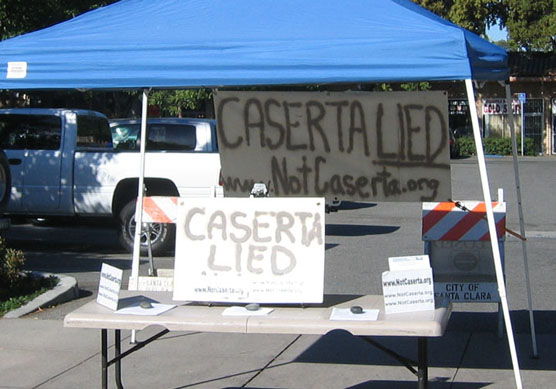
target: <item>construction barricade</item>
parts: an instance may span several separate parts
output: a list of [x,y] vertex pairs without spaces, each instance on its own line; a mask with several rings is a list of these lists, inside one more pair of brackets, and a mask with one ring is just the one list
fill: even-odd
[[[486,207],[484,202],[470,201],[456,201],[454,202],[429,202],[423,203],[422,214],[422,238],[425,243],[425,254],[429,255],[434,277],[435,293],[435,298],[448,298],[454,302],[500,302],[488,225],[486,218]],[[506,206],[504,202],[493,202],[493,209],[502,264],[504,269],[504,249],[506,214]]]

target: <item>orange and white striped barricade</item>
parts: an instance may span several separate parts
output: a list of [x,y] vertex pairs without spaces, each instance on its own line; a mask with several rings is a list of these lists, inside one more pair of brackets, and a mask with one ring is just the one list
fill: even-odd
[[[425,254],[428,254],[433,269],[436,298],[448,298],[455,302],[500,302],[488,225],[486,218],[486,206],[484,202],[472,201],[458,201],[454,202],[427,202],[422,205],[422,238],[425,243]],[[502,264],[504,269],[504,249],[506,214],[506,206],[504,202],[493,202],[493,209]]]
[[148,223],[176,223],[177,217],[178,201],[179,197],[163,196],[153,196],[149,197],[144,197],[143,202],[143,222]]
[[173,269],[155,269],[152,253],[150,246],[150,223],[176,223],[178,212],[178,207],[179,197],[167,196],[152,196],[143,198],[143,213],[142,220],[144,224],[147,224],[147,234],[148,238],[147,243],[149,245],[148,256],[150,267],[149,272],[149,276],[138,276],[138,290],[145,291],[173,291]]

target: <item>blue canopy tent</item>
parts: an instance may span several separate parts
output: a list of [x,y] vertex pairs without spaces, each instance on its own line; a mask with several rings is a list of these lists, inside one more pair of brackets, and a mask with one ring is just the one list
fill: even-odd
[[[482,148],[472,80],[508,80],[507,54],[504,50],[406,0],[125,0],[87,13],[59,25],[0,42],[0,89],[22,90],[37,89],[111,89],[143,88],[143,137],[146,130],[147,88],[182,88],[261,85],[323,84],[327,83],[465,80],[471,109],[483,191],[499,288],[507,330],[517,386],[522,386],[511,326],[484,156]],[[144,158],[140,173],[138,209],[142,209]],[[138,276],[139,240],[137,236],[132,275]],[[514,150],[517,180],[517,155]],[[141,211],[137,221],[141,224]]]
[[112,5],[92,11],[55,26],[1,42],[0,50],[3,67],[9,62],[26,62],[26,77],[0,79],[0,89],[120,88],[140,88],[211,87],[231,85],[307,84],[314,83],[406,81],[427,80],[508,80],[507,54],[504,50],[406,0],[352,0],[344,3],[334,0],[305,1],[287,0],[275,1],[245,0],[239,1],[207,0],[124,0]]

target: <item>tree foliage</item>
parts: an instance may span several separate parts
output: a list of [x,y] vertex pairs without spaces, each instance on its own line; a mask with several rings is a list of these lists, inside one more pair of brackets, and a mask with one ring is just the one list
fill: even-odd
[[72,18],[89,10],[115,2],[117,0],[39,0],[2,0],[0,3],[0,41],[15,36],[44,28]]
[[411,0],[438,15],[451,21],[456,24],[480,35],[484,36],[487,28],[497,24],[508,29],[509,36],[507,45],[511,50],[542,51],[556,51],[556,0],[551,0]]
[[552,0],[504,0],[505,6],[504,13],[501,17],[502,23],[509,30],[509,45],[511,50],[542,51],[556,51],[556,1]]
[[497,18],[497,13],[499,13],[500,1],[481,0],[411,0],[436,14],[462,27],[474,32],[479,35],[484,35],[487,26],[493,25]]
[[190,89],[186,90],[165,90],[153,91],[150,96],[150,102],[159,106],[161,116],[173,116],[182,117],[186,111],[190,111],[201,110],[212,97],[210,90],[204,89]]

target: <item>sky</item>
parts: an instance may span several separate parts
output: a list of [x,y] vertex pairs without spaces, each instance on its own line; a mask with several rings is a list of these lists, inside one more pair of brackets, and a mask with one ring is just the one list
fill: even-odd
[[507,33],[506,29],[501,30],[499,26],[495,25],[493,26],[487,30],[487,35],[491,40],[497,42],[495,41],[506,40],[507,38]]

